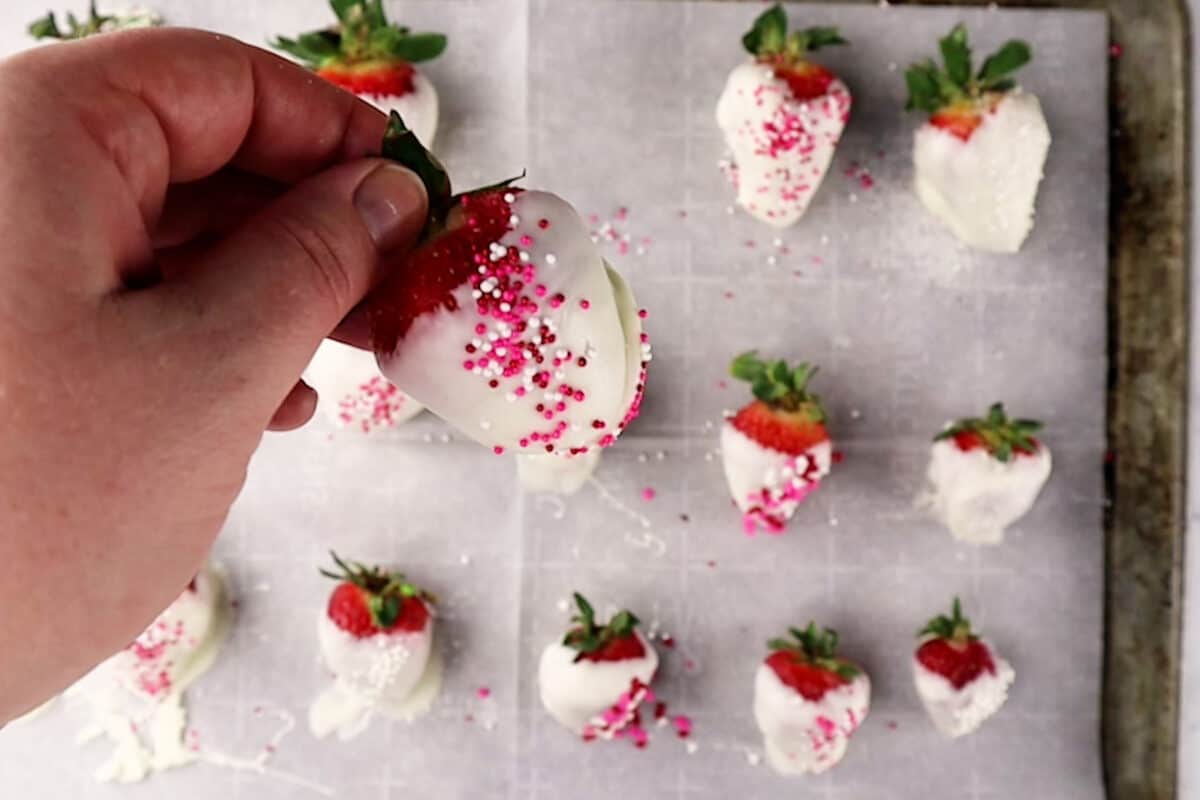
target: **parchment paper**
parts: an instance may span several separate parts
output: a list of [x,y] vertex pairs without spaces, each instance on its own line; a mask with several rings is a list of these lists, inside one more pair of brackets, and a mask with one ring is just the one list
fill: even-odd
[[[130,787],[96,786],[89,774],[105,755],[103,744],[79,750],[70,741],[84,720],[66,705],[0,734],[0,796],[27,798],[272,798],[320,796],[294,779],[312,781],[345,798],[968,798],[1042,800],[1102,797],[1098,733],[1102,619],[1102,509],[1107,191],[1106,20],[1095,13],[796,5],[790,8],[793,25],[838,24],[855,46],[821,53],[855,93],[854,114],[830,174],[804,221],[780,234],[731,209],[732,193],[716,168],[724,149],[713,118],[715,103],[758,5],[606,0],[416,0],[387,4],[395,19],[450,34],[450,50],[427,68],[444,102],[437,147],[462,189],[530,169],[528,185],[553,189],[588,214],[610,260],[629,278],[649,317],[655,352],[643,415],[580,494],[566,501],[518,494],[513,463],[470,444],[428,415],[397,431],[362,435],[316,422],[300,433],[267,436],[216,550],[240,596],[236,629],[219,664],[189,693],[193,725],[205,749],[253,759],[290,713],[301,725],[280,742],[264,774],[200,764]],[[1030,41],[1036,56],[1021,82],[1040,96],[1054,137],[1034,231],[1019,257],[970,253],[922,209],[910,189],[913,118],[904,116],[903,65],[936,52],[936,39],[960,19],[968,24],[979,56],[1015,35]],[[331,546],[349,557],[395,563],[441,597],[440,637],[448,664],[444,692],[431,716],[409,726],[378,721],[354,743],[317,742],[304,730],[304,711],[326,679],[317,661],[315,622],[330,587],[315,573]],[[729,358],[750,348],[816,363],[842,462],[781,537],[745,538],[725,488],[716,447],[722,412],[745,402],[746,390],[724,379]],[[643,752],[624,742],[585,745],[555,725],[539,706],[535,678],[537,655],[565,627],[565,601],[576,588],[605,610],[627,605],[676,646],[660,646],[659,696],[695,721],[693,749],[662,728]],[[948,419],[981,411],[995,399],[1045,422],[1056,469],[1035,510],[996,549],[967,548],[913,509],[931,435]],[[840,630],[845,654],[865,665],[873,681],[873,710],[841,766],[821,778],[783,779],[758,762],[762,745],[750,714],[753,675],[769,637],[811,619]],[[908,666],[916,630],[955,595],[1018,671],[1009,704],[976,735],[954,743],[938,736],[918,705]],[[172,23],[215,28],[254,42],[328,23],[324,0],[196,2],[162,0],[157,5]],[[26,45],[18,30],[43,7],[19,2],[0,9],[0,44],[10,52]]]

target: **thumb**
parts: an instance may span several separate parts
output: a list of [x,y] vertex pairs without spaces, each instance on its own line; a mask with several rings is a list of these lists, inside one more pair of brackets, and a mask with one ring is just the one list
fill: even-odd
[[171,280],[153,290],[159,338],[163,331],[161,315],[169,316],[166,328],[187,341],[158,344],[176,348],[173,359],[188,364],[191,388],[211,400],[215,391],[227,398],[244,394],[248,384],[256,396],[250,401],[264,425],[292,388],[320,342],[378,281],[383,256],[412,248],[426,221],[427,199],[423,184],[414,173],[387,160],[364,159],[332,167],[302,182],[207,251]]

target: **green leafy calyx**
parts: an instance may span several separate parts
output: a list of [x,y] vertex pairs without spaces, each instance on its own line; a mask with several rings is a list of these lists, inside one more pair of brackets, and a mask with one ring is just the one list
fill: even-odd
[[1029,419],[1010,420],[1007,416],[1002,403],[994,403],[985,418],[964,418],[947,428],[935,437],[934,441],[941,441],[967,434],[974,435],[993,457],[1002,462],[1008,462],[1015,453],[1033,454],[1037,452],[1039,445],[1034,435],[1044,427],[1041,422]]
[[826,417],[819,396],[809,391],[808,384],[818,371],[817,367],[806,362],[801,363],[793,368],[784,360],[769,362],[759,359],[756,351],[749,351],[736,357],[731,364],[730,375],[736,379],[750,383],[755,397],[775,409],[790,412],[805,411],[813,422],[824,422]]
[[90,3],[88,18],[81,21],[71,11],[66,14],[66,29],[60,28],[54,13],[50,11],[46,16],[32,22],[27,29],[31,36],[39,40],[47,38],[65,40],[81,39],[101,32],[105,25],[118,21],[117,17],[110,15],[99,15],[94,0]]
[[402,574],[385,572],[379,567],[369,567],[357,562],[345,562],[332,550],[330,554],[338,571],[319,569],[321,575],[339,582],[348,582],[362,589],[366,596],[367,607],[376,626],[385,630],[391,628],[398,620],[405,601],[412,598],[419,598],[424,601],[433,602],[435,598],[407,581]]
[[588,655],[604,649],[609,643],[630,636],[640,622],[638,618],[626,609],[615,614],[603,627],[597,624],[593,607],[582,595],[577,592],[573,595],[578,612],[571,620],[574,626],[568,632],[563,640],[563,644],[577,651],[576,662]]
[[415,172],[426,188],[429,211],[423,238],[443,228],[450,211],[464,194],[472,195],[507,188],[524,177],[526,173],[458,195],[453,194],[451,181],[445,168],[437,158],[423,145],[397,112],[392,110],[381,147],[381,155],[402,165]]
[[978,638],[972,634],[970,620],[963,616],[959,597],[955,597],[953,601],[952,612],[950,616],[940,615],[930,620],[925,627],[918,632],[918,638],[923,639],[932,637],[946,640],[956,647],[962,648]]
[[807,53],[828,46],[849,44],[835,27],[813,27],[788,33],[788,22],[786,13],[780,4],[775,4],[756,19],[752,27],[742,38],[743,46],[749,53],[762,60],[785,60],[791,62],[800,61]]
[[299,59],[316,70],[334,64],[350,65],[371,61],[398,61],[414,63],[437,58],[445,49],[448,40],[443,34],[429,33],[413,33],[408,28],[393,25],[387,20],[381,0],[331,0],[331,5],[339,23],[331,28],[301,34],[296,38],[277,37],[270,45]]
[[805,661],[830,672],[834,673],[847,680],[852,680],[857,676],[859,671],[857,667],[837,657],[838,633],[830,628],[818,629],[815,623],[811,621],[806,629],[789,628],[790,638],[775,638],[768,641],[768,648],[775,652],[783,651],[796,654]]
[[1032,59],[1032,51],[1028,44],[1018,40],[1011,40],[986,59],[978,71],[973,71],[971,52],[966,28],[960,23],[938,42],[944,67],[940,67],[931,59],[912,64],[904,74],[909,91],[907,110],[918,110],[933,113],[950,106],[979,103],[986,95],[1005,93],[1017,85],[1011,76]]

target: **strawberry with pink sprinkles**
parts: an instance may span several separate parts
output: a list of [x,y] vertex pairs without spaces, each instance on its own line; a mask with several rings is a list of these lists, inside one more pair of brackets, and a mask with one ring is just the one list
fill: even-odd
[[610,446],[639,412],[651,351],[633,295],[622,278],[603,260],[575,209],[553,194],[516,188],[511,181],[454,196],[447,173],[394,114],[384,141],[383,154],[413,169],[426,183],[431,210],[422,242],[390,272],[394,277],[369,300],[373,345],[384,376],[423,405],[495,452],[543,457],[530,472],[554,475],[586,467],[581,484],[594,465],[596,451]]

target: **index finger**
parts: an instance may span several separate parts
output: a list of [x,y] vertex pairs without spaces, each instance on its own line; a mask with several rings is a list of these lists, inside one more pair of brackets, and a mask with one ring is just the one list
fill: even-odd
[[59,87],[62,111],[77,117],[89,134],[111,154],[149,223],[158,213],[166,183],[193,181],[211,175],[227,165],[289,184],[338,162],[377,152],[387,120],[376,108],[327,83],[299,65],[226,36],[197,30],[161,28],[109,34],[77,42],[40,48],[23,56],[27,68],[43,71],[44,84]]

